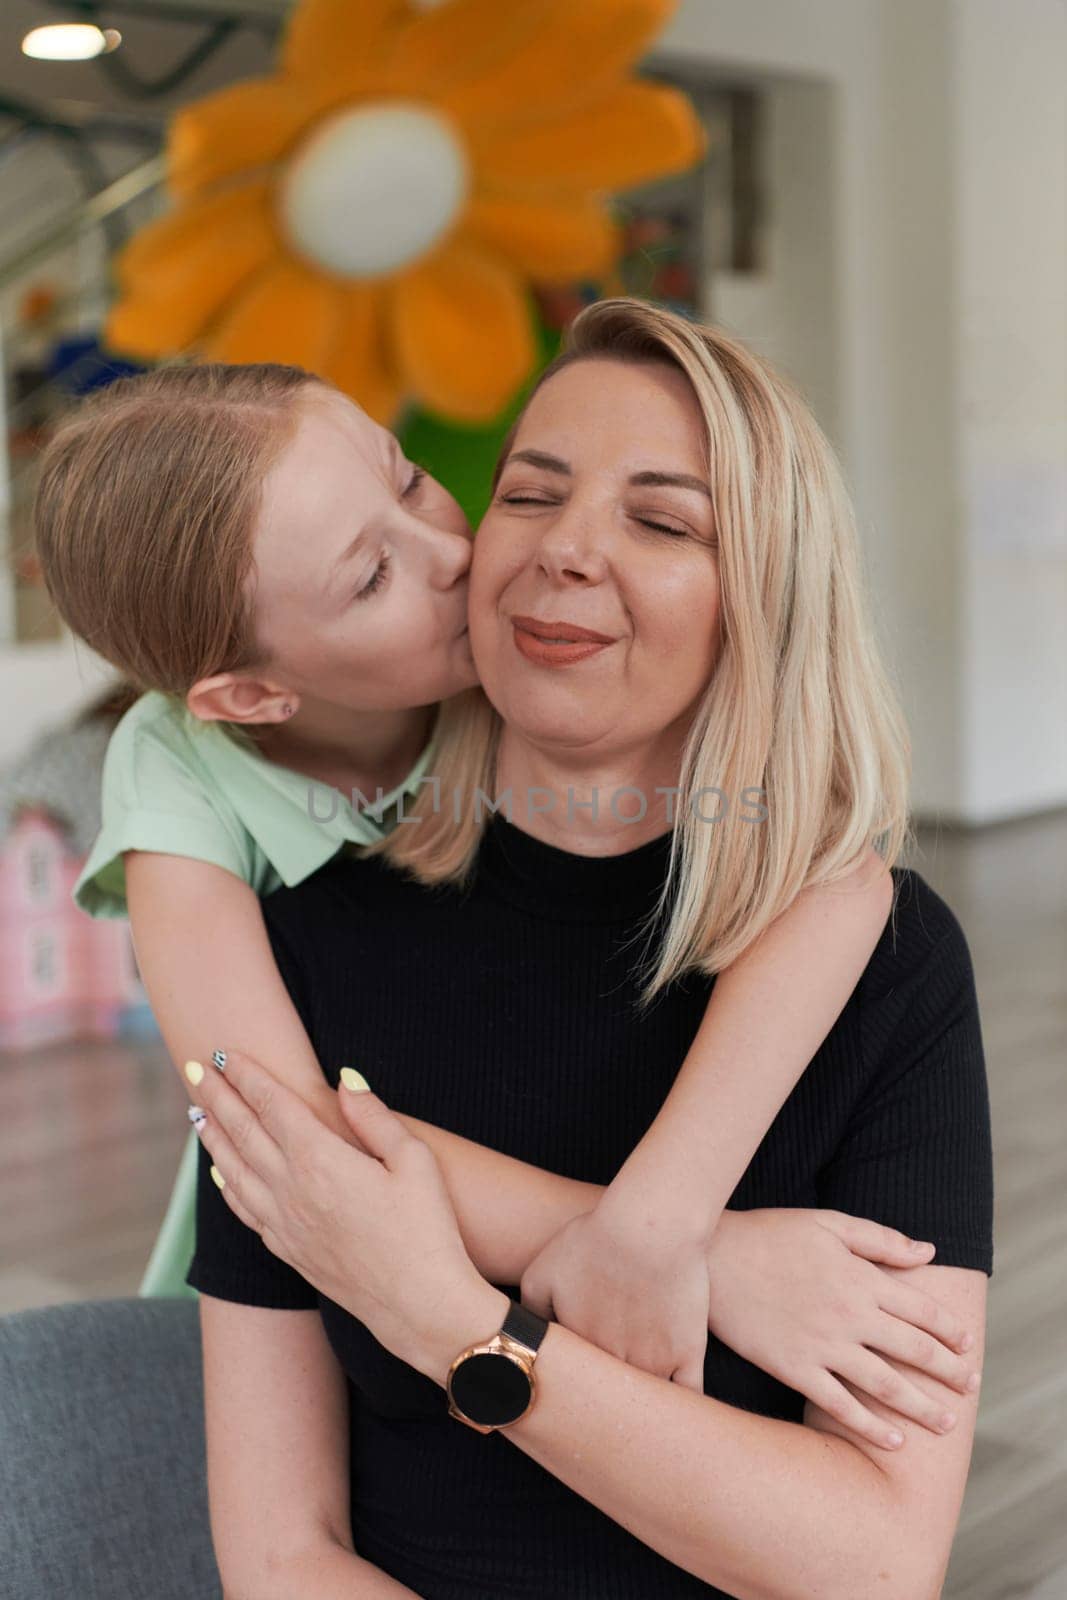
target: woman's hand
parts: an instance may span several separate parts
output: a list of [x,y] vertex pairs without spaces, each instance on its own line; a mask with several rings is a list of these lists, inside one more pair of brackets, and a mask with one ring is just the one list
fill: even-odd
[[632,1365],[703,1393],[710,1295],[708,1242],[649,1230],[600,1203],[591,1210],[570,1220],[553,1236],[526,1268],[520,1284],[522,1303]]
[[220,1176],[223,1197],[242,1222],[259,1234],[268,1248],[321,1292],[365,1324],[379,1342],[398,1357],[417,1365],[444,1309],[462,1306],[475,1285],[486,1286],[466,1251],[450,1198],[433,1152],[372,1091],[356,1092],[342,1085],[337,1092],[343,1116],[366,1154],[331,1131],[304,1101],[249,1057],[230,1050],[203,1069],[199,1082],[186,1068],[206,1116],[196,1128]]
[[880,1224],[830,1209],[771,1208],[723,1212],[708,1250],[711,1286],[709,1328],[725,1344],[873,1443],[888,1448],[891,1427],[848,1391],[842,1378],[894,1410],[940,1434],[941,1407],[881,1357],[890,1356],[938,1378],[962,1393],[972,1392],[973,1364],[955,1353],[972,1347],[975,1338],[930,1295],[908,1286],[907,1267],[930,1264],[930,1246],[917,1251],[905,1236]]

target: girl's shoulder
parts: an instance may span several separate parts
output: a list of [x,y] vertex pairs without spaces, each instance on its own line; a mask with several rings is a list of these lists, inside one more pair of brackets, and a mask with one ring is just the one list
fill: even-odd
[[126,916],[124,853],[130,850],[150,851],[219,865],[263,893],[271,886],[270,864],[241,815],[238,798],[226,772],[226,732],[197,722],[179,699],[153,690],[142,695],[122,716],[112,732],[103,763],[101,782],[101,829],[73,889],[74,902],[95,917]]
[[[149,691],[142,694],[119,719],[111,735],[105,759],[104,781],[120,782],[135,797],[160,769],[171,773],[181,770],[203,777],[205,765],[205,744],[202,731],[206,725],[198,724],[179,697],[157,691]],[[216,737],[227,737],[216,729]]]

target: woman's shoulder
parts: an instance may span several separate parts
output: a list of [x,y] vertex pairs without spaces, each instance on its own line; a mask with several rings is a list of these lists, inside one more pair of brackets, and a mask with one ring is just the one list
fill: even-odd
[[857,1005],[868,1065],[894,1063],[893,1072],[920,1057],[951,1029],[973,1042],[972,1055],[981,1051],[977,993],[970,946],[956,912],[916,869],[893,867],[894,895],[889,919],[853,996]]
[[971,966],[970,948],[958,916],[950,905],[915,868],[894,866],[891,870],[894,892],[889,917],[861,980],[864,998],[868,1003],[908,985],[925,984],[934,975],[958,974]]

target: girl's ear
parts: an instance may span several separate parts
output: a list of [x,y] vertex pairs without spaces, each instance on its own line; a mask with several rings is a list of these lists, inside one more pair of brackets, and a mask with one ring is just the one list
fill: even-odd
[[299,697],[274,681],[230,673],[222,673],[198,680],[186,694],[185,703],[192,714],[204,721],[226,721],[236,723],[273,723],[288,721],[298,707]]

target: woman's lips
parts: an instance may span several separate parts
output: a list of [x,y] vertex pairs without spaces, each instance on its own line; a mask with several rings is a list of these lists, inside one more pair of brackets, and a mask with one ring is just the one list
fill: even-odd
[[563,666],[583,660],[608,648],[613,641],[603,641],[551,642],[538,637],[521,628],[518,624],[513,622],[513,635],[516,648],[527,659],[540,665]]

